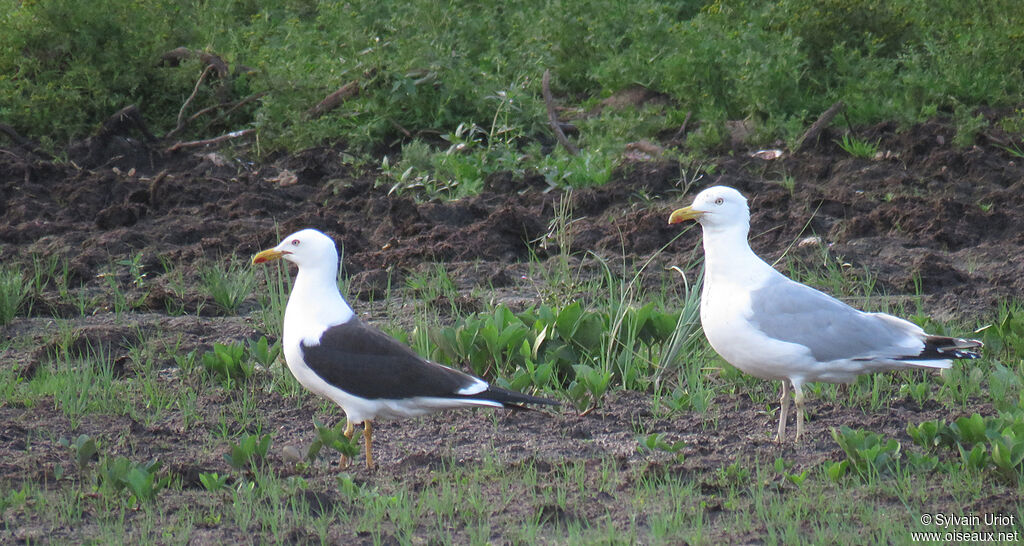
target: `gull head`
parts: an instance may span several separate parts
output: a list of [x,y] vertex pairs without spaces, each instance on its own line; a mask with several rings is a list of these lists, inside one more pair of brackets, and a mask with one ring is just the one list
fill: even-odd
[[252,258],[252,264],[259,264],[279,259],[283,259],[294,263],[300,268],[320,268],[325,267],[337,271],[338,261],[338,254],[334,241],[323,233],[314,229],[304,229],[285,237],[277,246],[260,252]]
[[697,195],[690,206],[677,209],[671,214],[668,223],[674,224],[689,220],[694,220],[698,222],[706,229],[718,228],[723,229],[735,226],[749,226],[750,215],[746,199],[741,193],[731,187],[721,186],[714,186],[704,190]]

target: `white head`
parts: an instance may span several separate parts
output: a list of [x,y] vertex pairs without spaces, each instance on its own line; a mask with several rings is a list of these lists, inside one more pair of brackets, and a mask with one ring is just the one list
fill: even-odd
[[740,227],[745,231],[749,230],[750,213],[746,200],[742,194],[733,188],[724,186],[714,186],[704,190],[697,195],[691,205],[674,211],[670,217],[669,224],[673,224],[688,220],[695,220],[701,224],[705,231],[714,231],[725,230]]
[[323,233],[314,229],[305,229],[287,236],[274,248],[260,252],[253,257],[252,263],[257,264],[279,259],[284,259],[296,264],[301,270],[324,269],[333,276],[337,274],[339,260],[337,251],[334,241]]

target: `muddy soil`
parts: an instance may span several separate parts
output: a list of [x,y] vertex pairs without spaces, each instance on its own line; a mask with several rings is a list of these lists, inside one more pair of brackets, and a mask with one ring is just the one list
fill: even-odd
[[[48,364],[60,336],[72,336],[72,347],[102,347],[122,366],[140,339],[184,352],[264,335],[255,293],[232,314],[219,309],[199,287],[198,269],[214,261],[243,260],[294,230],[313,226],[333,236],[343,250],[343,270],[355,308],[370,321],[410,324],[380,313],[401,314],[413,308],[417,296],[404,281],[443,262],[463,296],[458,305],[471,312],[494,300],[521,306],[541,303],[536,280],[529,278],[529,260],[544,262],[558,252],[550,233],[562,192],[550,191],[541,176],[494,175],[481,195],[447,203],[391,194],[370,175],[350,168],[342,147],[323,147],[254,164],[224,152],[165,155],[126,141],[119,148],[61,163],[40,159],[21,149],[0,150],[0,253],[4,265],[26,266],[51,255],[67,260],[70,285],[88,296],[88,309],[63,297],[52,283],[31,294],[31,307],[0,331],[7,344],[0,361],[26,378]],[[969,149],[952,146],[953,128],[935,121],[903,130],[885,124],[865,130],[861,137],[880,140],[880,158],[852,159],[826,134],[816,149],[767,161],[740,149],[695,166],[657,159],[624,159],[608,185],[572,192],[571,252],[579,271],[600,274],[589,252],[615,263],[639,264],[656,254],[644,280],[655,287],[671,264],[686,265],[699,255],[699,230],[666,225],[667,215],[707,185],[736,186],[751,199],[753,248],[765,258],[814,270],[831,260],[858,276],[874,278],[876,292],[939,319],[985,323],[1002,303],[1024,295],[1024,163],[985,137]],[[469,465],[491,456],[510,466],[530,462],[543,470],[566,460],[614,460],[625,472],[678,472],[712,486],[715,471],[737,460],[796,460],[797,470],[843,457],[827,430],[846,423],[907,441],[906,422],[958,417],[939,404],[893,399],[887,409],[871,412],[810,402],[809,442],[796,446],[771,443],[775,416],[742,394],[719,393],[709,413],[654,414],[650,394],[623,391],[608,398],[602,407],[583,418],[570,410],[496,415],[482,411],[449,412],[405,422],[384,422],[378,427],[379,471],[352,470],[358,480],[424,482],[433,468],[452,460]],[[199,427],[177,414],[146,424],[121,416],[88,416],[73,430],[67,417],[51,404],[0,406],[0,483],[53,482],[56,465],[68,465],[67,451],[56,439],[86,433],[136,460],[156,457],[183,479],[183,490],[160,493],[168,506],[188,505],[201,492],[199,472],[230,473],[221,448],[209,448],[218,405],[234,393],[211,388],[198,399]],[[259,410],[271,426],[277,448],[309,445],[312,416],[331,423],[341,415],[310,397],[297,402],[256,388]],[[0,541],[75,541],[91,535],[89,526],[48,529],[11,514]],[[636,423],[687,442],[685,463],[636,451]],[[309,471],[311,486],[322,502],[341,503],[333,477],[337,468],[324,460]],[[555,513],[551,520],[586,520],[615,512],[616,498],[600,495],[579,504],[580,513]],[[249,541],[235,529],[212,526],[196,532],[199,543]],[[117,314],[111,279],[127,293],[130,310]],[[990,512],[1006,499],[985,498],[964,509],[976,513]],[[178,381],[174,360],[158,362],[166,382]],[[526,505],[501,515],[510,522],[538,508]],[[292,530],[291,541],[306,542],[307,531]],[[340,543],[352,538],[341,528],[331,535]],[[724,536],[738,542],[758,541],[756,536]],[[287,467],[278,448],[270,458]],[[122,369],[119,376],[130,381],[132,369]],[[993,412],[980,404],[971,411]]]

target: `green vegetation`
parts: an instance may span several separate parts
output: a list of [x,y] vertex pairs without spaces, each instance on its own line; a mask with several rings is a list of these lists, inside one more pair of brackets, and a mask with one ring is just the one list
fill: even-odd
[[233,258],[226,264],[218,262],[200,270],[200,282],[206,294],[226,313],[235,314],[243,300],[251,294],[256,284],[256,272],[247,264],[242,261]]
[[848,134],[843,134],[841,141],[837,142],[841,148],[853,157],[865,159],[871,159],[875,157],[879,149],[879,141],[872,142],[855,137]]
[[[699,330],[698,284],[647,264],[615,266],[594,255],[574,255],[570,188],[601,184],[611,176],[627,143],[673,134],[688,117],[691,131],[664,152],[680,160],[680,194],[713,170],[698,158],[731,138],[727,121],[746,120],[752,128],[751,145],[795,141],[823,109],[842,99],[850,125],[948,116],[956,127],[955,144],[969,147],[990,123],[977,108],[1014,110],[996,123],[1007,133],[1024,134],[1023,13],[1009,0],[966,6],[956,3],[785,0],[781,2],[539,1],[430,3],[392,0],[335,4],[293,0],[262,8],[258,3],[100,0],[87,11],[69,0],[7,2],[0,7],[0,121],[56,152],[126,104],[138,104],[152,132],[186,140],[253,128],[253,155],[341,141],[354,169],[369,170],[383,189],[417,198],[455,198],[479,192],[495,172],[541,177],[548,189],[565,190],[535,254],[551,257],[522,265],[528,302],[473,286],[471,313],[459,301],[468,293],[447,263],[421,267],[387,290],[388,301],[352,302],[427,358],[486,377],[496,385],[562,400],[551,428],[528,421],[537,444],[511,447],[502,436],[528,418],[471,410],[451,420],[408,420],[379,431],[383,452],[402,461],[394,473],[338,472],[337,455],[358,456],[360,442],[347,440],[338,409],[302,388],[281,363],[281,324],[291,282],[287,263],[252,269],[235,257],[195,271],[164,261],[159,281],[140,252],[113,262],[88,286],[74,286],[68,260],[57,256],[18,257],[24,268],[0,267],[0,327],[11,325],[0,354],[38,346],[29,356],[0,366],[0,410],[15,417],[3,440],[40,470],[0,476],[0,533],[38,525],[45,533],[12,537],[20,542],[184,543],[222,538],[255,542],[388,543],[779,543],[900,542],[925,513],[1018,498],[1024,486],[1024,302],[1003,302],[985,324],[939,322],[906,301],[891,309],[870,271],[854,269],[822,247],[818,263],[785,262],[790,275],[868,310],[893,311],[934,332],[984,339],[984,358],[938,373],[903,371],[861,377],[852,385],[808,384],[808,427],[820,447],[769,446],[772,426],[738,439],[722,433],[739,411],[769,424],[777,418],[778,384],[751,377],[720,361]],[[539,76],[550,67],[562,119],[572,119],[581,153],[571,156],[550,137]],[[838,427],[828,435],[833,409],[848,415],[896,415],[895,410],[930,412],[928,420]],[[159,56],[179,46],[218,54],[230,70],[208,75],[199,57],[159,64]],[[473,424],[472,441],[495,442],[467,458],[448,437],[456,418]],[[638,84],[670,99],[614,108],[601,102]],[[306,113],[325,96],[354,81],[359,91],[320,117]],[[855,157],[874,157],[880,144],[847,136],[839,144]],[[186,284],[219,307],[212,320],[187,300]],[[208,319],[233,327],[208,340],[209,328],[164,330]],[[46,341],[23,334],[16,316],[45,325]],[[53,430],[19,422],[43,410],[56,417]],[[792,192],[798,181],[780,166],[776,183]],[[421,446],[401,434],[432,426]],[[121,329],[129,312],[158,315]],[[43,317],[40,302],[58,302],[68,308]],[[112,327],[91,338],[86,317]],[[692,276],[701,267],[695,259],[674,269]],[[641,205],[652,198],[639,190],[628,199]],[[171,297],[146,302],[157,286]],[[178,130],[180,119],[213,108]],[[1006,513],[1024,517],[1019,502]],[[1017,140],[1005,152],[1021,156]]]
[[[658,310],[682,306],[688,287],[679,290],[637,290],[636,298],[654,303],[616,311],[617,297],[593,297],[563,306],[543,305],[516,313],[501,304],[448,325],[417,322],[438,339],[467,339],[450,357],[453,364],[469,368],[489,360],[494,366],[483,371],[497,381],[570,401],[581,371],[566,360],[568,354],[598,372],[612,362],[605,395],[638,389],[653,393],[650,418],[637,418],[633,440],[640,462],[625,467],[614,457],[544,460],[528,457],[512,465],[491,457],[458,461],[447,446],[430,447],[441,460],[426,479],[413,484],[388,474],[355,477],[332,470],[338,453],[355,456],[359,447],[342,436],[343,419],[328,427],[314,417],[315,436],[304,435],[309,449],[281,468],[275,438],[253,414],[256,393],[273,388],[281,371],[275,347],[264,339],[229,345],[238,358],[263,365],[238,384],[205,380],[198,355],[185,356],[177,384],[179,403],[165,412],[188,414],[195,388],[225,394],[221,416],[205,413],[195,416],[210,445],[195,450],[199,472],[191,489],[183,487],[182,476],[159,463],[120,453],[119,435],[81,435],[61,442],[73,473],[56,470],[56,482],[46,489],[31,481],[10,484],[0,496],[0,508],[48,522],[98,521],[99,528],[87,535],[98,540],[121,532],[145,541],[168,535],[184,541],[194,524],[274,534],[300,525],[308,537],[364,536],[409,541],[425,536],[484,543],[496,532],[523,541],[613,542],[706,541],[740,532],[785,541],[899,537],[948,493],[955,499],[975,499],[981,490],[1016,491],[1024,481],[1024,406],[1021,402],[1021,358],[1014,340],[1018,307],[1006,305],[984,334],[997,344],[998,361],[971,364],[984,385],[1003,385],[992,392],[973,390],[971,396],[1006,409],[997,416],[906,423],[909,440],[841,426],[832,436],[846,457],[811,464],[788,455],[761,459],[753,452],[711,471],[689,476],[690,460],[700,459],[701,445],[660,427],[667,417],[704,420],[708,435],[716,435],[715,413],[728,413],[734,391],[766,405],[777,397],[774,385],[739,374],[705,352],[698,329],[695,350],[672,351],[674,336],[679,336],[679,313]],[[903,372],[867,377],[842,392],[823,385],[812,402],[883,411],[892,400],[914,400],[901,387],[925,384],[922,398],[955,409],[962,403],[939,377]],[[90,379],[89,400],[128,399],[136,409],[154,404],[156,376],[143,374],[130,381]],[[54,381],[46,369],[0,393],[4,404],[30,404],[48,400],[49,393],[37,387]],[[429,295],[450,290],[448,275],[433,275],[412,287]],[[907,507],[879,521],[873,500],[882,493]],[[821,279],[844,287],[845,293],[864,294],[863,278]],[[166,356],[140,348],[131,354],[134,369]],[[108,404],[79,406],[79,417],[124,411]],[[172,495],[190,499],[170,517],[162,499]],[[619,321],[615,350],[608,359],[608,323]],[[71,358],[72,371],[80,366],[71,349],[58,349],[58,358]],[[451,346],[426,344],[441,359]],[[575,411],[590,409],[593,401],[589,393]],[[133,531],[123,530],[125,514],[130,514]],[[929,326],[956,332],[956,326],[936,323]],[[837,520],[832,515],[845,507],[847,517]],[[707,518],[711,505],[718,515],[714,521]],[[72,404],[53,396],[60,408]],[[301,389],[285,396],[303,398]],[[613,275],[601,283],[619,282]]]
[[313,424],[316,432],[316,437],[310,445],[306,454],[306,459],[312,462],[316,460],[319,455],[322,448],[326,446],[343,455],[350,457],[355,457],[359,452],[359,447],[355,441],[345,437],[343,432],[347,422],[341,419],[334,427],[324,425],[314,418]]
[[254,362],[245,356],[245,346],[241,344],[225,344],[215,343],[213,350],[205,352],[202,356],[202,363],[203,367],[224,379],[229,384],[232,379],[244,380],[252,375],[254,370]]
[[0,269],[0,327],[11,322],[21,307],[26,295],[27,295],[29,286],[22,277],[21,272],[15,268],[4,267]]
[[244,470],[255,469],[265,462],[272,439],[271,435],[243,434],[237,444],[231,446],[229,453],[224,455],[225,460],[235,469]]
[[[0,107],[0,120],[53,148],[89,134],[114,111],[135,103],[154,134],[200,138],[242,129],[256,130],[259,154],[282,148],[295,150],[329,141],[345,141],[356,165],[380,165],[381,183],[395,191],[447,197],[476,193],[491,172],[532,170],[557,187],[598,184],[607,179],[626,143],[675,131],[688,118],[697,130],[688,136],[684,153],[718,148],[730,139],[726,121],[745,119],[752,129],[750,146],[795,141],[816,117],[837,100],[845,102],[848,123],[914,122],[940,115],[953,116],[957,126],[956,144],[968,147],[988,122],[974,110],[979,106],[1012,107],[1024,101],[1024,73],[1016,63],[1024,54],[1024,13],[1012,0],[998,0],[979,7],[953,2],[896,1],[882,6],[863,0],[753,2],[748,0],[699,2],[597,0],[582,2],[451,2],[442,4],[393,0],[370,3],[313,3],[296,0],[263,7],[250,3],[103,0],[87,11],[70,1],[5,3],[0,9],[0,95],[9,98]],[[578,128],[579,156],[552,147],[540,82],[545,69],[552,70],[552,90]],[[671,100],[603,109],[600,115],[582,115],[606,98],[640,85]],[[161,57],[179,47],[217,55],[217,72],[205,75],[200,55]],[[338,108],[310,114],[313,106],[345,85],[351,89]],[[1018,114],[999,124],[1019,132]]]
[[[154,501],[158,493],[172,482],[172,478],[168,473],[158,477],[161,465],[156,459],[145,463],[135,463],[123,456],[115,457],[100,453],[100,444],[84,433],[70,443],[66,438],[60,438],[60,444],[70,449],[76,461],[80,473],[87,481],[91,480],[92,489],[99,495],[112,499],[118,499],[122,490],[129,491],[128,504],[133,505]],[[90,463],[94,458],[99,460],[93,469]]]

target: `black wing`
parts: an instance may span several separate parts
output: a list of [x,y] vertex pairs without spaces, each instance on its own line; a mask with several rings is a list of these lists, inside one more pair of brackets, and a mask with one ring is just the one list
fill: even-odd
[[314,372],[335,387],[365,399],[402,399],[420,396],[450,398],[486,398],[479,395],[459,396],[458,391],[475,383],[474,377],[423,359],[408,347],[380,331],[354,318],[348,322],[328,328],[321,337],[319,345],[301,344],[303,359]]

